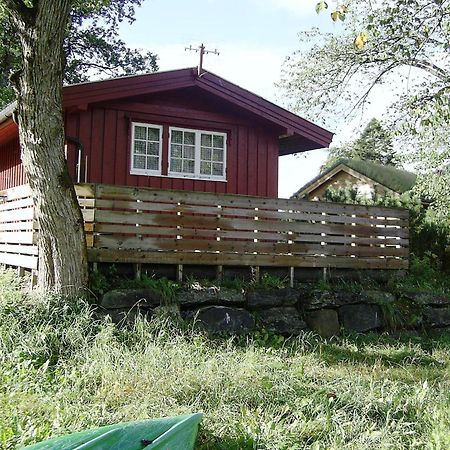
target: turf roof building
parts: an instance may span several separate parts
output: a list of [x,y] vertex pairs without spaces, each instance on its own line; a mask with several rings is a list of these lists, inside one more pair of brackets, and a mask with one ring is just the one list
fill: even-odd
[[360,195],[370,197],[376,194],[381,196],[387,192],[401,194],[410,190],[415,185],[416,179],[416,174],[390,166],[381,165],[371,161],[352,159],[340,159],[331,167],[325,172],[320,174],[298,190],[292,197],[301,199],[314,200],[323,200],[327,189],[332,188],[336,189],[351,186],[357,188]]

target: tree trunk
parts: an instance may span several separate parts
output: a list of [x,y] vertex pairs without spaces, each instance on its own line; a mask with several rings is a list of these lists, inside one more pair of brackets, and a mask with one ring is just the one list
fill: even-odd
[[64,63],[63,48],[63,39],[69,16],[71,0],[36,0],[34,8],[28,8],[21,2],[5,0],[5,4],[17,28],[21,44],[23,63],[22,70],[13,76],[17,95],[19,132],[23,164],[32,193],[39,229],[39,252],[38,287],[43,291],[72,296],[81,294],[87,283],[87,256],[83,220],[72,181],[69,175],[65,160],[64,149],[64,127],[62,107],[62,90]]

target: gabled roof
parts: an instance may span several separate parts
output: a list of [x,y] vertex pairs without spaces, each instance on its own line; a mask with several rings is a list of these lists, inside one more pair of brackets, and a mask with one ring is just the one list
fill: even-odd
[[[178,70],[123,77],[113,79],[76,84],[63,87],[63,106],[68,109],[79,107],[86,108],[89,104],[114,100],[185,88],[196,87],[261,118],[281,128],[282,132],[280,138],[280,155],[289,154],[326,147],[331,143],[333,133],[278,106],[253,93],[234,84],[212,73],[206,71],[199,76],[196,68],[188,68]],[[0,123],[9,120],[15,107],[13,103],[0,112]]]
[[412,189],[416,182],[416,174],[390,166],[382,165],[369,160],[347,159],[339,159],[339,160],[323,173],[320,174],[307,183],[296,192],[293,197],[301,198],[314,190],[327,181],[337,173],[343,170],[355,175],[360,175],[358,178],[372,181],[385,187],[390,190],[401,194]]

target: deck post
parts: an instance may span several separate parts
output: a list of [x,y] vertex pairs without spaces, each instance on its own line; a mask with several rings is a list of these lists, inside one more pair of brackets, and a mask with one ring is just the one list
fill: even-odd
[[17,266],[17,276],[19,277],[23,277],[25,272],[25,269],[24,268],[19,266],[18,268]]
[[134,266],[134,273],[135,279],[140,280],[142,275],[142,267],[141,263],[136,263],[132,266]]
[[30,291],[32,291],[37,284],[37,270],[33,269],[31,272],[30,287]]
[[223,279],[223,267],[222,265],[218,265],[217,267],[216,265],[216,277],[217,281],[221,282]]
[[182,283],[183,281],[183,266],[182,264],[178,264],[177,266],[176,275],[176,280],[178,283]]
[[255,266],[251,267],[251,275],[252,281],[256,282],[254,283],[259,283],[260,281],[260,267],[258,266]]
[[294,288],[294,281],[295,269],[294,267],[290,267],[289,270],[289,284],[290,288]]

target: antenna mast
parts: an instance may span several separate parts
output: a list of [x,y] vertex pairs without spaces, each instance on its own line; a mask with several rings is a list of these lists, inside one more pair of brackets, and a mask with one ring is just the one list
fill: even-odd
[[185,51],[193,51],[197,53],[198,52],[200,57],[199,61],[198,70],[198,76],[200,77],[203,73],[203,63],[204,55],[207,54],[211,54],[220,55],[219,51],[217,49],[211,50],[207,50],[204,45],[203,42],[201,45],[197,47],[193,47],[192,44],[188,47],[185,47]]

